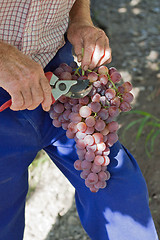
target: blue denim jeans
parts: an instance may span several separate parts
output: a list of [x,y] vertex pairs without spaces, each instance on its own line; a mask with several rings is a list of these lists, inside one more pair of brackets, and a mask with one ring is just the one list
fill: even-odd
[[[110,157],[111,162],[108,168],[111,174],[111,178],[108,182],[107,187],[96,193],[92,193],[84,184],[84,180],[80,178],[80,172],[74,169],[73,164],[77,157],[74,139],[67,139],[64,129],[54,127],[48,113],[42,110],[41,106],[33,110],[14,111],[7,109],[0,113],[0,240],[22,240],[25,224],[24,215],[26,195],[28,190],[28,167],[32,162],[39,150],[43,149],[75,188],[75,196],[77,209],[82,225],[89,236],[93,240],[158,240],[157,235],[148,204],[148,194],[146,184],[144,179],[135,159],[119,142],[115,143],[111,149]],[[70,63],[73,60],[71,52],[71,44],[67,43],[57,54],[44,70],[47,71],[53,70],[62,62]],[[9,99],[9,94],[0,87],[0,106]]]

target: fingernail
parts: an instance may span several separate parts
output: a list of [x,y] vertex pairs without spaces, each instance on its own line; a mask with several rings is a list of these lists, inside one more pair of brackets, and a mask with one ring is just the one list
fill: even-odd
[[88,70],[88,66],[85,65],[83,68],[85,72],[86,71]]
[[79,55],[77,57],[78,62],[81,62],[82,61],[82,57],[83,56]]

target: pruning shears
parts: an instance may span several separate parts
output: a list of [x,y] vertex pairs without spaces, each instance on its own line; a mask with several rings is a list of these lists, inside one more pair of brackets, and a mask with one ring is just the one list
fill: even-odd
[[[78,98],[82,98],[87,95],[88,95],[92,88],[92,84],[91,86],[90,83],[88,79],[78,80],[61,80],[55,75],[51,72],[46,72],[45,75],[49,81],[52,89],[52,105],[60,96],[64,95],[68,97],[78,99]],[[12,100],[10,99],[2,105],[0,107],[0,112],[1,112],[11,106],[12,102]]]

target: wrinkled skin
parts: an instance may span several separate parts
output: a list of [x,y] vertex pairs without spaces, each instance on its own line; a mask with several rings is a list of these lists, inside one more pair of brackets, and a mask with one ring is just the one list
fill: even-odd
[[[69,40],[74,47],[75,54],[77,55],[77,58],[81,63],[83,70],[92,69],[101,65],[104,64],[111,62],[111,50],[109,46],[109,41],[104,31],[96,27],[91,23],[87,22],[83,21],[85,22],[79,21],[81,22],[75,22],[70,24],[68,30],[68,32],[67,36]],[[84,48],[84,54],[82,57],[82,48]]]

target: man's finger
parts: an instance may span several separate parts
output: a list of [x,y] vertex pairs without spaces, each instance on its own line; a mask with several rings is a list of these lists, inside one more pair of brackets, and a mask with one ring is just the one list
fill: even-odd
[[104,42],[102,38],[100,38],[96,41],[96,45],[94,51],[92,55],[91,62],[89,66],[89,69],[94,69],[97,65],[104,55],[105,54],[104,51]]
[[24,99],[22,94],[23,93],[19,91],[17,92],[13,92],[9,94],[11,94],[12,104],[10,108],[15,111],[17,111],[21,109],[24,104]]
[[45,77],[43,78],[42,79],[41,77],[40,82],[43,92],[43,98],[42,107],[44,111],[49,111],[50,109],[51,104],[52,104],[51,89],[50,85],[47,78]]
[[43,100],[43,91],[40,84],[34,84],[31,89],[32,97],[32,104],[26,109],[31,110],[32,110],[38,107]]
[[112,49],[107,46],[105,49],[103,57],[102,57],[97,65],[98,66],[100,66],[104,64],[110,63],[112,59],[111,50]]

